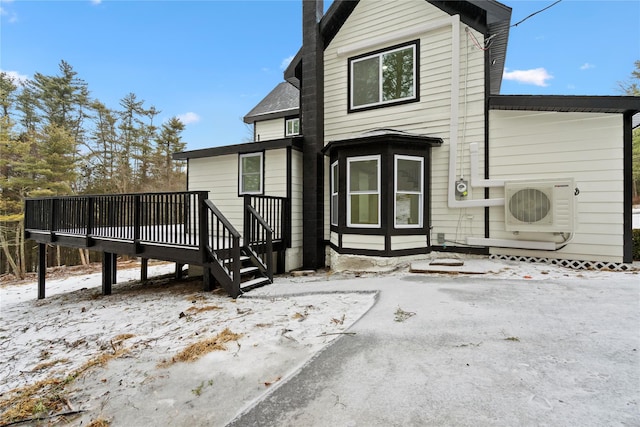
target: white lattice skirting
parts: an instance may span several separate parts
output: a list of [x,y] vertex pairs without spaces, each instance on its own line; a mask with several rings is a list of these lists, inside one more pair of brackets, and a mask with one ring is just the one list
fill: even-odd
[[597,261],[586,261],[572,260],[556,259],[540,257],[517,256],[511,255],[490,255],[490,259],[506,260],[510,261],[529,262],[542,263],[556,265],[573,269],[603,270],[614,271],[632,271],[632,264]]

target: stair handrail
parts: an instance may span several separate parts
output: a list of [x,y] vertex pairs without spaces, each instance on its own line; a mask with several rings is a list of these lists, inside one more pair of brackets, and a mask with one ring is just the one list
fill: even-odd
[[[231,243],[231,247],[215,247],[212,243],[214,237],[219,238],[210,233],[214,227],[209,222],[209,218],[205,210],[200,228],[200,239],[201,247],[206,248],[206,252],[213,260],[217,267],[216,270],[224,272],[226,276],[224,282],[220,283],[228,292],[234,298],[241,294],[240,283],[240,239],[241,235],[216,206],[208,199],[204,199],[203,204],[204,208],[213,214],[218,222],[223,228],[223,235],[228,232]],[[226,259],[231,262],[225,262]],[[231,264],[231,268],[227,267]]]
[[[248,220],[246,222],[245,237],[244,245],[253,259],[258,262],[260,270],[264,272],[272,283],[273,281],[273,229],[254,207],[247,203],[246,208]],[[260,231],[253,227],[254,224],[260,227]],[[263,250],[258,249],[264,244]],[[252,217],[256,221],[251,221]]]

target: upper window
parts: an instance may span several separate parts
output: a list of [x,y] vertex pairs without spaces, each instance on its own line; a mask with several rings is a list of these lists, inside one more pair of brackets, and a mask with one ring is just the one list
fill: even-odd
[[353,227],[380,227],[380,155],[375,156],[368,156],[347,158],[347,212],[348,226]]
[[336,160],[331,166],[331,212],[330,216],[331,224],[337,226],[338,224],[338,182],[339,176],[338,167],[338,163]]
[[396,228],[418,228],[422,227],[423,207],[423,186],[424,178],[423,157],[417,157],[405,156],[395,155],[395,224]]
[[258,153],[240,154],[239,194],[261,194],[263,187],[263,152]]
[[285,136],[291,136],[298,135],[299,133],[299,118],[295,117],[297,118],[290,118],[285,120]]
[[417,41],[412,43],[371,54],[349,59],[350,83],[350,110],[355,110],[409,101],[417,100],[416,82],[417,78],[417,61],[416,57]]

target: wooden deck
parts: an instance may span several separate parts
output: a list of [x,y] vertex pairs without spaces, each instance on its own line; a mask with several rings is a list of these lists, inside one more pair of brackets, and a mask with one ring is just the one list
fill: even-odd
[[267,196],[249,196],[244,199],[244,238],[207,197],[209,192],[186,192],[75,196],[26,199],[25,204],[25,237],[39,243],[39,298],[45,298],[45,245],[86,248],[103,253],[103,293],[109,294],[115,279],[115,254],[170,261],[180,264],[200,265],[204,268],[203,280],[205,289],[210,290],[216,282],[234,297],[240,295],[246,287],[272,281],[274,269],[272,258],[274,251],[278,254],[277,271],[284,271],[284,253],[290,239],[289,204],[287,199]]

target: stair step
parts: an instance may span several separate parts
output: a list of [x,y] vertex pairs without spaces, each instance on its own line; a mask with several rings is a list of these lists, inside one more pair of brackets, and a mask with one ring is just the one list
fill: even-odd
[[244,267],[240,269],[240,275],[243,275],[253,273],[259,270],[258,267],[252,266],[247,266],[249,267]]
[[[249,257],[245,255],[241,255],[239,259],[241,263],[242,263],[250,259]],[[230,263],[234,260],[232,258],[228,258],[223,261],[226,264]]]
[[252,289],[269,284],[270,280],[266,277],[260,277],[241,283],[241,289],[244,291]]

